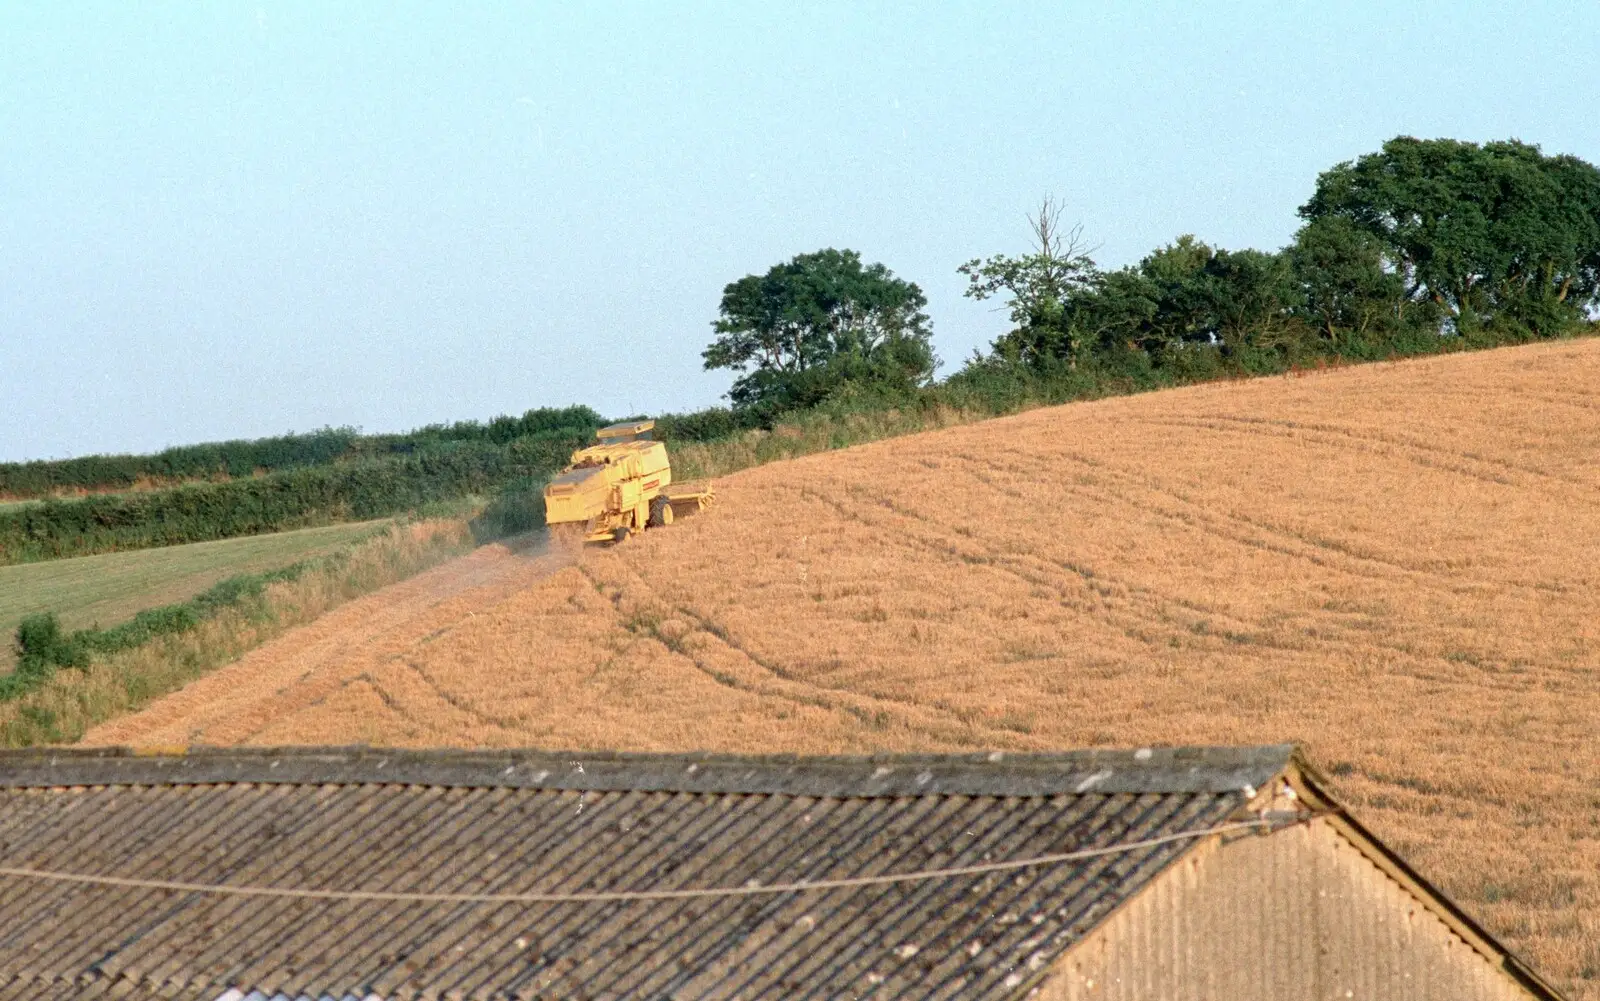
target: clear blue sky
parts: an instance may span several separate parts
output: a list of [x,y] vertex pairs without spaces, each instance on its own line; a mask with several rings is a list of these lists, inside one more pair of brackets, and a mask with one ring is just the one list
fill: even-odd
[[1003,315],[961,298],[963,259],[1025,248],[1024,214],[1048,191],[1063,199],[1106,265],[1120,265],[1185,231],[1224,246],[1274,248],[1289,240],[1317,172],[1400,134],[1480,140],[1515,137],[1600,163],[1600,23],[1594,3],[1016,4],[991,1],[961,5],[685,4],[3,4],[0,24],[0,459],[57,457],[350,424],[377,431],[583,401],[611,415],[712,405],[731,380],[699,366],[722,285],[803,251],[849,246],[924,287],[946,373],[1003,329]]

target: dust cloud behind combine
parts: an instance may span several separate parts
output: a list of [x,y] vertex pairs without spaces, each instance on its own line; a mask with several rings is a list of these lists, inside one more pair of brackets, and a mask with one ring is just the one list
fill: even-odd
[[348,606],[137,714],[91,732],[93,743],[315,743],[823,752],[1303,741],[1359,816],[1528,957],[1590,999],[1600,994],[1600,344],[1589,340],[1200,387],[1056,408],[762,467],[720,480],[712,511],[612,549],[536,556],[492,548]]

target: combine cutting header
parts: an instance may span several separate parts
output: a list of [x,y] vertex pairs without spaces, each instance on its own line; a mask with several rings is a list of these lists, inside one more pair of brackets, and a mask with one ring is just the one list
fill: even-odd
[[714,499],[710,484],[674,484],[665,444],[652,440],[654,421],[646,420],[613,424],[597,431],[598,444],[573,452],[571,464],[545,488],[546,523],[556,530],[581,531],[585,541],[620,541],[649,527],[670,526],[676,516],[700,511]]

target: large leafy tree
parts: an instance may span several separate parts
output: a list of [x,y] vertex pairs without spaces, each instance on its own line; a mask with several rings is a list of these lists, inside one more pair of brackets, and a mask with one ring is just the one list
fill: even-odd
[[1303,226],[1285,253],[1300,284],[1302,299],[1298,312],[1329,345],[1340,346],[1353,339],[1359,342],[1391,330],[1401,321],[1405,297],[1402,277],[1386,263],[1383,239],[1341,216],[1325,216]]
[[1290,258],[1284,253],[1245,249],[1236,251],[1218,250],[1204,270],[1209,296],[1209,306],[1215,339],[1231,352],[1240,352],[1247,348],[1282,348],[1293,342],[1303,326],[1295,311],[1303,301],[1303,291],[1297,281]]
[[1385,143],[1381,151],[1338,165],[1319,176],[1314,195],[1299,211],[1312,224],[1339,218],[1381,242],[1385,265],[1400,281],[1405,302],[1433,303],[1463,334],[1489,323],[1510,319],[1543,334],[1570,322],[1600,303],[1600,170],[1572,156],[1544,157],[1537,147],[1513,140],[1483,144],[1398,137]]
[[930,381],[938,362],[930,345],[931,332],[924,294],[916,284],[898,278],[880,262],[864,266],[857,251],[830,249],[799,255],[758,275],[750,275],[726,285],[714,329],[717,336],[702,354],[707,370],[725,368],[741,373],[728,394],[735,407],[755,407],[775,412],[816,404],[848,385],[900,393]]

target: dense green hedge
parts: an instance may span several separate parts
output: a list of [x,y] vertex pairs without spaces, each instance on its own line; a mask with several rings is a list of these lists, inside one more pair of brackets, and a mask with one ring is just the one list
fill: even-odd
[[485,441],[446,441],[412,455],[341,462],[224,482],[191,484],[160,490],[56,500],[0,511],[0,564],[32,561],[195,542],[278,531],[313,524],[381,517],[470,494],[485,494],[514,479],[547,476],[590,439],[589,431],[545,430],[498,445]]
[[0,497],[35,498],[76,491],[100,493],[127,489],[144,482],[169,483],[203,480],[238,479],[264,473],[388,457],[415,455],[464,442],[505,446],[519,439],[561,433],[589,434],[604,422],[598,413],[585,406],[532,409],[520,417],[502,416],[486,422],[469,421],[428,426],[403,434],[362,435],[352,428],[326,428],[313,433],[175,447],[150,455],[95,455],[65,460],[0,463]]
[[656,418],[656,438],[666,441],[708,442],[730,437],[741,432],[762,426],[763,415],[750,408],[736,410],[724,407],[712,407],[704,410],[682,414],[664,414]]
[[357,442],[358,451],[364,454],[408,454],[440,444],[454,442],[475,442],[506,445],[518,440],[558,433],[574,433],[588,436],[607,421],[589,406],[575,405],[563,408],[539,408],[528,411],[520,417],[500,416],[486,422],[468,421],[427,426],[404,434],[365,436]]
[[0,464],[0,495],[18,498],[42,497],[61,491],[106,491],[130,488],[144,481],[172,482],[184,480],[250,476],[259,471],[329,463],[349,453],[359,435],[351,428],[328,428],[313,433],[266,438],[253,441],[228,441],[170,448],[151,455],[94,455],[64,460],[43,460]]

